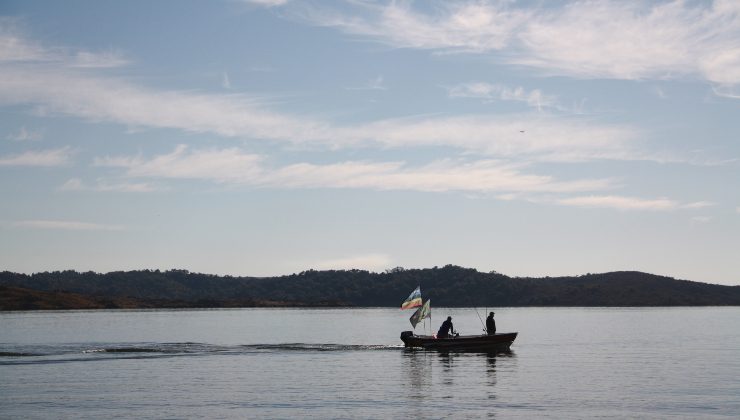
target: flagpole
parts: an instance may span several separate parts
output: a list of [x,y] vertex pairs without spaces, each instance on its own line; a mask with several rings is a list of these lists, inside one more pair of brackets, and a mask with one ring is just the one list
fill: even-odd
[[430,331],[429,335],[432,335],[432,327],[431,310],[431,305],[429,302],[429,312],[430,326]]

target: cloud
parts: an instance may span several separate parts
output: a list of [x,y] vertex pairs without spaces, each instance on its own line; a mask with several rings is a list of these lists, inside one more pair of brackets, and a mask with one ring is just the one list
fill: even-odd
[[222,77],[222,81],[221,86],[225,89],[231,89],[231,83],[228,74],[229,73],[223,72]]
[[740,27],[732,14],[691,6],[687,2],[677,1],[652,4],[629,2],[597,1],[572,3],[559,10],[540,14],[536,21],[524,28],[520,35],[524,52],[510,62],[579,77],[629,79],[656,78],[660,79],[693,74],[718,83],[711,63],[715,51],[732,45]]
[[53,59],[54,54],[49,50],[29,41],[24,37],[18,33],[19,31],[15,20],[7,17],[0,17],[0,63],[6,62],[49,61]]
[[39,131],[28,130],[24,125],[17,132],[7,135],[6,139],[14,141],[20,141],[18,142],[27,141],[33,141],[38,140],[42,138],[42,133]]
[[29,151],[12,155],[0,156],[0,166],[27,166],[46,167],[63,166],[71,163],[71,149],[68,147],[63,148],[37,151]]
[[298,142],[323,137],[320,133],[326,130],[320,124],[294,117],[289,117],[264,110],[248,98],[237,95],[214,95],[185,92],[148,90],[117,79],[84,74],[69,70],[55,70],[44,65],[26,69],[11,67],[0,68],[0,104],[38,104],[44,106],[47,112],[71,115],[94,121],[115,122],[135,126],[179,129],[192,132],[209,132],[228,137],[235,136]]
[[[593,195],[589,196],[584,196],[560,199],[556,200],[557,204],[580,207],[601,208],[610,208],[620,210],[637,210],[658,211],[681,210],[679,209],[691,210],[702,209],[716,205],[716,203],[705,201],[701,201],[689,203],[683,203],[665,198],[651,199],[609,195]],[[702,216],[696,216],[691,219],[697,222],[706,222],[710,220],[710,217]]]
[[362,269],[375,272],[380,271],[389,267],[392,265],[392,260],[388,255],[382,254],[365,254],[341,258],[318,261],[312,265],[315,269],[322,270]]
[[83,51],[72,52],[62,48],[46,48],[29,41],[14,31],[6,21],[0,20],[0,105],[29,104],[43,106],[45,113],[59,113],[97,121],[115,122],[133,126],[179,129],[192,132],[208,132],[229,137],[235,136],[298,142],[328,137],[324,123],[268,111],[253,99],[242,95],[213,95],[191,92],[149,89],[130,83],[123,79],[103,75],[99,70],[104,67],[126,64],[117,55],[110,53],[97,54]]
[[709,223],[712,219],[712,217],[708,216],[695,216],[691,218],[691,221],[698,224],[704,224]]
[[98,179],[94,185],[86,185],[78,178],[71,178],[58,188],[59,191],[85,191],[108,192],[132,192],[136,193],[160,191],[163,188],[159,188],[147,183],[138,183],[124,182],[110,183],[102,179]]
[[[581,161],[595,159],[658,159],[637,148],[638,130],[628,126],[600,124],[583,118],[558,118],[544,114],[518,114],[502,116],[478,115],[462,117],[444,116],[391,119],[342,126],[315,119],[271,111],[254,99],[244,95],[211,94],[188,91],[163,91],[133,84],[123,79],[104,75],[93,69],[82,70],[63,64],[75,58],[62,59],[54,52],[47,61],[38,48],[21,47],[4,56],[33,58],[15,59],[0,65],[0,105],[28,104],[42,107],[47,114],[59,113],[94,121],[121,123],[131,127],[168,128],[200,133],[210,133],[222,136],[264,140],[308,147],[339,148],[377,146],[392,148],[399,147],[453,147],[498,158],[520,157],[531,160],[554,161]],[[525,100],[534,104],[549,104],[550,97],[534,92],[501,89],[498,95],[509,100]],[[22,43],[23,39],[15,38],[10,42],[6,33],[4,43]],[[520,130],[526,130],[526,136],[521,136]],[[0,46],[4,35],[0,31]]]
[[105,51],[101,53],[94,53],[87,51],[77,51],[69,62],[69,66],[80,68],[111,68],[124,66],[130,63],[121,52],[113,51]]
[[382,76],[378,76],[374,79],[369,81],[362,86],[350,87],[344,89],[351,90],[388,90],[384,85]]
[[157,156],[148,160],[138,157],[111,157],[95,158],[94,166],[107,167],[118,167],[125,168],[129,177],[145,177],[181,179],[202,179],[225,183],[251,183],[259,180],[262,174],[261,162],[264,158],[258,155],[242,153],[237,148],[205,150],[191,153],[186,145],[180,145],[171,153]]
[[410,190],[432,192],[454,191],[481,192],[513,191],[542,192],[590,191],[610,188],[610,180],[555,181],[552,177],[540,175],[525,174],[516,166],[488,160],[469,163],[450,160],[442,160],[418,167],[410,167],[400,164],[387,163],[373,164],[358,162],[350,162],[328,165],[298,164],[282,168],[272,174],[274,184],[284,186],[299,187],[364,188],[382,190]]
[[664,89],[659,86],[655,86],[652,88],[652,92],[659,98],[662,99],[666,99],[668,98],[668,94],[666,93]]
[[643,199],[639,198],[608,195],[610,196],[601,196],[593,195],[591,196],[586,196],[560,199],[555,202],[562,205],[570,206],[596,208],[610,208],[620,210],[644,210],[657,211],[674,210],[680,207],[680,203],[666,198],[652,199]]
[[341,130],[345,139],[350,139],[354,142],[378,142],[389,147],[449,146],[501,158],[518,158],[540,161],[561,161],[568,162],[598,159],[637,160],[659,158],[640,151],[636,144],[641,132],[628,126],[596,124],[587,119],[571,118],[558,118],[545,114],[520,114],[500,116],[476,115],[472,116],[387,120],[369,123],[354,128]]
[[300,11],[301,17],[317,25],[336,27],[346,32],[373,38],[396,47],[472,52],[482,52],[501,49],[510,44],[513,33],[531,17],[531,12],[524,10],[516,10],[495,6],[485,2],[473,3],[435,3],[434,14],[417,13],[411,6],[411,2],[391,2],[385,5],[358,3],[359,13],[352,15],[325,8],[304,9]]
[[682,206],[683,208],[688,209],[702,209],[708,207],[716,206],[716,203],[707,201],[699,201],[697,202],[689,203]]
[[543,107],[560,109],[556,97],[543,94],[539,89],[535,89],[528,92],[522,87],[511,88],[501,85],[491,84],[480,82],[473,82],[458,85],[448,88],[448,93],[450,97],[475,98],[490,100],[513,101],[525,102],[529,106],[541,111]]
[[46,220],[25,220],[12,223],[12,226],[19,228],[41,229],[48,230],[64,230],[87,231],[119,231],[125,229],[121,226],[91,223],[86,222],[74,221]]
[[0,16],[0,64],[17,63],[45,63],[69,68],[88,69],[97,69],[119,67],[130,63],[121,52],[112,50],[96,52],[59,47],[45,47],[24,37],[14,19]]
[[740,99],[740,88],[733,86],[720,86],[715,85],[712,88],[715,95],[722,97],[733,99]]
[[242,0],[246,3],[269,8],[275,7],[282,6],[288,3],[290,1],[288,0]]
[[335,27],[347,33],[363,36],[395,47],[424,49],[446,52],[493,54],[500,62],[537,69],[547,73],[581,78],[648,79],[661,79],[691,76],[721,85],[736,85],[740,83],[740,47],[736,44],[740,34],[740,3],[732,0],[718,0],[711,2],[664,1],[660,2],[627,2],[611,0],[596,0],[568,2],[552,6],[534,6],[502,0],[464,3],[436,3],[431,12],[423,12],[411,2],[391,2],[383,5],[360,3],[349,12],[317,7],[296,12],[300,18],[317,25]]
[[593,191],[613,188],[613,181],[606,179],[585,179],[561,181],[549,176],[524,173],[525,165],[508,163],[495,160],[480,160],[471,162],[449,159],[440,160],[424,165],[412,166],[402,162],[375,162],[351,161],[320,165],[309,163],[299,163],[276,167],[270,166],[265,157],[243,152],[236,148],[200,150],[192,150],[181,144],[173,152],[148,159],[139,156],[129,157],[103,157],[95,159],[95,165],[101,167],[122,168],[129,177],[209,180],[213,182],[275,188],[340,188],[390,190],[408,190],[434,192],[451,191],[476,192],[570,192]]
[[[376,145],[388,147],[448,146],[500,156],[519,154],[535,155],[543,160],[640,159],[634,146],[638,130],[625,126],[599,124],[584,120],[525,115],[419,118],[384,120],[350,126],[337,126],[329,123],[272,112],[240,95],[215,95],[167,91],[153,91],[130,85],[122,81],[60,73],[37,73],[4,71],[4,81],[0,81],[0,102],[41,104],[48,110],[96,121],[110,121],[133,126],[180,129],[184,131],[214,133],[222,136],[260,139],[285,143],[337,148]],[[520,129],[526,129],[527,137],[519,136]]]

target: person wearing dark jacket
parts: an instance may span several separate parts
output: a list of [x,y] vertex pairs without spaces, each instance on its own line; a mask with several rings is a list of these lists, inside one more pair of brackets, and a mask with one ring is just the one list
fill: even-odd
[[486,330],[488,335],[494,335],[496,332],[496,326],[494,318],[494,312],[490,312],[489,315],[486,320]]
[[446,322],[445,320],[439,329],[437,334],[437,338],[448,338],[450,334],[450,333],[454,334],[454,330],[452,322],[452,318],[448,315]]

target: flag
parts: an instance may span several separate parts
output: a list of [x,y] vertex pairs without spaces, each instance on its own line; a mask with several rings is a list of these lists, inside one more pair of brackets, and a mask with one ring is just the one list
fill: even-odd
[[417,287],[401,305],[401,309],[409,309],[422,306],[422,299],[421,294],[420,287],[421,286]]
[[430,300],[427,300],[423,305],[416,310],[414,314],[410,317],[410,321],[414,329],[417,324],[426,318],[431,318]]

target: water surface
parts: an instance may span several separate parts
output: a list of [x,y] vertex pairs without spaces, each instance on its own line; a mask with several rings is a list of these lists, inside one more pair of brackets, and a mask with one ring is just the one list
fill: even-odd
[[[425,418],[468,417],[554,417],[559,418],[634,417],[740,418],[740,308],[495,308],[498,330],[520,332],[510,354],[416,352],[402,348],[399,334],[410,327],[408,319],[412,312],[395,309],[264,309],[30,312],[0,313],[0,418],[58,418],[143,417],[276,418],[307,417],[330,418],[370,418],[411,416]],[[434,309],[432,324],[435,330],[448,314],[462,334],[480,334],[481,323],[474,309]],[[477,311],[485,319],[484,307]]]

